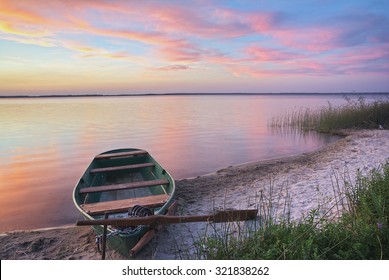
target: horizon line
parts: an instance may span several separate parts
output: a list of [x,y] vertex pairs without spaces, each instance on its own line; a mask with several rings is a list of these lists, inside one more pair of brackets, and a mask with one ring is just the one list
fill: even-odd
[[260,95],[264,96],[265,95],[364,95],[385,94],[389,94],[389,92],[358,92],[352,91],[354,92],[290,92],[256,93],[239,92],[233,93],[225,93],[221,92],[217,93],[194,93],[196,92],[188,93],[149,93],[136,93],[114,94],[55,94],[33,95],[0,95],[0,98],[53,98],[92,97],[125,97],[148,96],[203,96],[210,95],[208,96],[217,95],[223,96],[228,95],[249,95],[253,96]]

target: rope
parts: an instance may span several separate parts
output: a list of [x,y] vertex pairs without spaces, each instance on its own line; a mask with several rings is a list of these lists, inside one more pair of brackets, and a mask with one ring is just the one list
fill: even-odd
[[[107,239],[114,236],[119,235],[128,235],[140,230],[143,228],[146,228],[150,226],[140,225],[139,225],[134,227],[120,228],[113,228],[110,233],[108,233],[106,237]],[[128,217],[142,217],[154,215],[154,213],[152,209],[138,205],[136,205],[128,210]],[[96,238],[95,242],[97,246],[98,251],[101,252],[100,244],[102,244],[103,234],[99,235],[97,235]]]

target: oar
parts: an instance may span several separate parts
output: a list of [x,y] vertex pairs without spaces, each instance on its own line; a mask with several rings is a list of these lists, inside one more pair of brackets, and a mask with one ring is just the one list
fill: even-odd
[[214,214],[204,215],[173,216],[161,215],[157,215],[142,217],[121,218],[98,220],[87,220],[77,221],[76,226],[109,225],[119,227],[125,227],[141,225],[149,225],[156,226],[160,224],[188,223],[193,222],[203,222],[205,221],[217,223],[220,222],[239,221],[246,220],[255,219],[257,214],[257,209],[247,209],[245,210],[230,210],[220,211]]

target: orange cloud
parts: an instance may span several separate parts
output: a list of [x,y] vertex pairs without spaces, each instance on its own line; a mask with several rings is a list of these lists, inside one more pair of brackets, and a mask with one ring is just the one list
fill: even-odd
[[49,26],[52,24],[52,20],[39,14],[40,13],[35,12],[30,9],[24,7],[28,5],[21,6],[25,1],[1,1],[0,6],[0,30],[5,33],[33,37],[42,37],[47,36],[52,34],[49,28],[45,28],[45,26]]
[[[31,11],[31,9],[26,9],[26,5],[22,6],[23,4],[27,4],[25,1],[1,1],[0,6],[0,10],[2,11],[1,16],[2,19],[16,19],[22,23],[37,24],[43,24],[43,23],[47,24],[51,21],[35,12]],[[35,6],[32,0],[27,3]],[[37,3],[39,7],[39,3]]]
[[26,26],[22,27],[19,25],[8,22],[2,21],[0,18],[0,31],[4,32],[5,33],[24,36],[35,37],[43,37],[51,35],[50,31],[45,30],[41,30],[38,28]]

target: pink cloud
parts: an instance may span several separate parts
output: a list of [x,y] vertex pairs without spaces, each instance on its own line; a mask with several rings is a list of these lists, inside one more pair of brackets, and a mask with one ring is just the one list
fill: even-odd
[[169,42],[157,48],[156,52],[157,56],[165,57],[168,61],[175,62],[194,62],[202,60],[204,51],[199,47],[195,44],[193,44],[188,41],[179,40],[175,41]]
[[150,4],[137,4],[131,7],[128,11],[131,15],[136,14],[147,14],[147,18],[136,18],[141,22],[145,19],[145,24],[158,32],[169,33],[172,35],[185,35],[195,36],[201,38],[228,38],[246,35],[250,32],[249,27],[239,13],[213,6],[208,3],[202,3],[202,4],[187,2],[183,5],[178,5],[165,2],[157,2]]
[[232,65],[228,67],[230,72],[234,75],[238,77],[249,77],[259,79],[270,77],[279,77],[286,76],[290,77],[307,76],[324,76],[328,74],[321,72],[322,68],[319,64],[311,63],[303,63],[305,64],[294,65],[290,65],[287,67],[279,67],[271,66],[260,67],[256,65]]
[[[366,23],[356,26],[349,24],[340,28],[335,24],[326,24],[315,22],[309,25],[294,23],[293,15],[286,23],[284,15],[276,12],[262,11],[235,10],[204,1],[201,6],[196,2],[125,1],[108,1],[94,0],[82,1],[70,0],[65,2],[56,0],[48,1],[4,1],[0,2],[0,38],[24,43],[50,47],[57,46],[70,49],[83,57],[131,58],[130,52],[126,47],[127,42],[135,42],[147,45],[147,55],[155,57],[161,62],[174,65],[159,68],[160,71],[186,70],[180,68],[182,64],[201,62],[220,65],[235,75],[258,77],[269,75],[324,75],[363,71],[376,71],[388,68],[386,63],[377,61],[387,61],[388,55],[386,50],[374,48],[352,48],[346,51],[342,49],[369,40],[378,43],[387,40],[385,31],[375,32],[373,37],[363,36],[370,28],[380,22],[381,18],[374,18]],[[97,47],[83,41],[83,37],[88,36],[94,40],[100,37],[120,39],[123,49],[112,51],[105,49],[101,44]],[[251,35],[249,44],[233,39]],[[223,50],[223,45],[237,45],[227,50]],[[72,42],[62,37],[65,33],[72,38]]]
[[[206,38],[218,37],[223,38],[246,35],[252,32],[250,24],[254,24],[256,29],[262,29],[268,25],[269,15],[251,14],[249,22],[245,19],[247,12],[243,15],[235,11],[212,6],[198,7],[191,3],[187,5],[179,5],[156,2],[127,2],[83,1],[71,1],[66,5],[60,1],[50,1],[46,6],[39,1],[32,1],[26,6],[24,2],[4,1],[6,17],[2,17],[2,31],[23,37],[25,42],[35,44],[38,40],[25,39],[34,35],[38,38],[50,37],[57,38],[58,34],[67,32],[73,34],[82,33],[97,36],[109,37],[140,42],[150,45],[154,48],[154,53],[172,62],[190,62],[199,61],[208,57],[213,61],[217,61],[211,51],[194,43],[191,37]],[[85,55],[88,50],[84,48],[70,48]],[[125,25],[129,18],[131,18],[131,25]],[[67,43],[58,44],[69,48]],[[123,22],[123,25],[117,25],[117,22]],[[96,51],[89,50],[89,54]],[[18,36],[16,40],[22,40]]]
[[255,33],[262,34],[268,34],[272,32],[278,28],[277,17],[276,13],[253,12],[251,13],[246,13],[245,17],[250,27]]
[[[238,63],[227,65],[228,70],[236,76],[243,77],[261,78],[273,76],[328,76],[339,75],[362,74],[379,74],[386,75],[389,71],[389,44],[381,48],[371,47],[357,47],[349,49],[345,49],[340,52],[335,52],[320,56],[298,56],[293,59],[275,61],[273,58],[281,55],[277,52],[274,53],[271,51],[266,54],[261,54],[253,57],[253,59],[246,59],[244,63]],[[262,48],[258,49],[265,52]],[[253,49],[258,51],[257,47]]]
[[319,52],[331,50],[335,48],[339,47],[337,40],[340,34],[338,30],[325,27],[313,27],[315,28],[308,27],[310,28],[305,28],[277,30],[273,31],[272,34],[275,39],[279,41],[281,45],[289,47],[296,49],[309,51],[314,52]]
[[389,72],[389,44],[385,44],[377,49],[377,47],[367,46],[355,47],[350,49],[346,49],[339,53],[329,55],[324,63],[327,65],[327,69],[331,74],[331,71],[344,74],[367,73],[385,74]]
[[[62,1],[50,1],[48,5],[44,5],[39,1],[30,1],[28,6],[22,5],[17,1],[4,1],[8,8],[5,12],[9,25],[11,20],[21,26],[27,23],[32,23],[38,28],[50,27],[56,31],[63,29],[81,28],[81,30],[108,36],[138,40],[151,43],[159,43],[178,39],[182,36],[195,36],[203,38],[217,37],[224,38],[247,35],[251,32],[249,23],[253,22],[255,26],[264,25],[269,15],[260,15],[256,13],[251,15],[249,22],[245,19],[246,13],[242,14],[235,11],[209,6],[193,6],[197,3],[190,3],[186,5],[179,5],[157,2],[125,2],[83,1],[69,1],[68,5],[64,5]],[[125,20],[122,22],[130,22],[144,28],[135,30],[128,26],[117,26],[117,18]],[[100,23],[106,24],[104,28],[99,26]],[[95,17],[100,14],[100,18]]]
[[385,60],[389,58],[389,44],[385,44],[387,45],[383,45],[381,48],[371,47],[361,47],[353,49],[350,51],[346,51],[343,54],[334,56],[335,60],[339,61],[343,64],[351,64],[369,62],[377,60],[385,59]]
[[170,65],[162,67],[154,68],[154,70],[161,71],[176,71],[189,70],[190,68],[189,66],[185,65]]
[[247,61],[267,62],[272,61],[282,61],[294,59],[301,58],[301,55],[294,53],[286,51],[282,51],[274,49],[251,45],[251,46],[246,47],[244,51],[248,56]]

